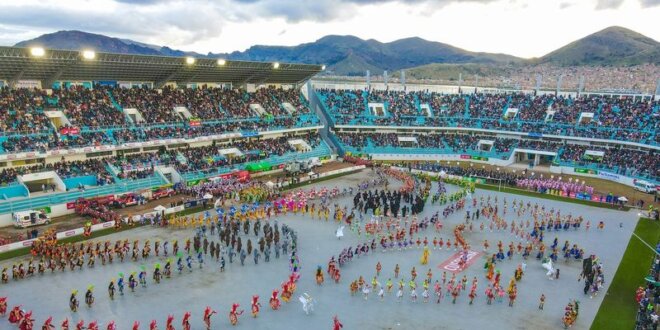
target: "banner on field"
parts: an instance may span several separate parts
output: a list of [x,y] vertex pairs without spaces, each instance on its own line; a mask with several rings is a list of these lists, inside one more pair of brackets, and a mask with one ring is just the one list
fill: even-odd
[[599,173],[598,170],[583,168],[574,168],[574,172],[578,173],[587,174],[597,175]]
[[195,186],[202,183],[206,181],[206,179],[197,179],[195,180],[190,180],[186,182],[187,186],[190,187]]

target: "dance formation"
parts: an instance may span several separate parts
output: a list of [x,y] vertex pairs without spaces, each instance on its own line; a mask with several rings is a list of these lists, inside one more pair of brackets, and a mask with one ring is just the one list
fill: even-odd
[[[290,213],[337,223],[336,238],[342,238],[345,225],[362,243],[344,248],[337,256],[330,257],[326,269],[318,265],[313,273],[316,285],[323,286],[327,282],[341,283],[342,269],[358,258],[374,256],[378,253],[393,253],[419,250],[418,265],[403,273],[399,265],[384,271],[382,263],[376,259],[374,276],[360,276],[348,282],[350,295],[380,301],[390,298],[400,303],[404,301],[441,304],[443,302],[492,305],[508,301],[508,306],[513,308],[528,265],[536,260],[547,272],[548,279],[560,280],[558,264],[579,261],[585,264],[581,277],[585,282],[584,294],[595,296],[604,284],[603,266],[597,256],[587,254],[577,241],[559,240],[560,234],[570,231],[589,232],[592,221],[534,203],[488,195],[473,198],[474,183],[458,182],[459,190],[448,194],[446,185],[440,181],[435,192],[431,191],[431,181],[389,169],[378,173],[376,179],[359,183],[356,187],[291,192],[284,196],[273,196],[271,201],[236,208],[218,209],[214,217],[208,213],[187,217],[171,216],[166,223],[174,229],[194,228],[194,236],[184,241],[138,240],[94,241],[60,244],[51,235],[34,242],[28,262],[15,262],[10,270],[3,267],[1,282],[5,284],[51,273],[79,270],[117,263],[142,264],[139,269],[108,279],[107,293],[110,301],[152,286],[165,285],[169,281],[217,263],[220,273],[235,262],[243,267],[250,257],[255,265],[285,256],[289,258],[289,277],[273,290],[267,303],[272,311],[277,311],[290,302],[296,292],[301,273],[301,266],[297,251],[297,233],[290,227],[271,218]],[[34,328],[32,313],[19,305],[9,310],[8,321],[22,330]],[[453,251],[458,255],[456,270],[439,270],[431,265],[432,255]],[[459,274],[468,267],[468,254],[475,252],[484,260],[483,275],[470,277]],[[491,232],[509,233],[510,242],[484,240],[480,243],[468,242],[472,233],[487,234]],[[571,299],[561,320],[566,327],[573,325],[578,317],[579,302]],[[310,293],[305,292],[298,296],[305,314],[313,314],[316,301]],[[228,310],[229,323],[236,326],[244,312],[240,303],[233,303]],[[93,310],[96,300],[94,286],[85,289],[83,309]],[[254,294],[249,301],[251,317],[259,318],[261,310],[260,295]],[[203,310],[201,319],[206,329],[210,329],[216,310],[209,306]],[[78,291],[74,289],[69,296],[69,309],[73,314],[79,311]],[[465,212],[464,222],[449,228],[448,219],[452,214]],[[387,175],[405,183],[401,189],[388,190]],[[81,320],[74,325],[74,329],[99,329],[97,321],[86,323]],[[191,312],[183,311],[180,324],[183,330],[190,329]],[[421,216],[428,198],[431,204],[440,208],[429,216]],[[513,273],[503,274],[498,265],[509,262],[517,264]],[[167,330],[176,330],[176,317],[170,313],[164,323]],[[332,200],[351,196],[353,206],[332,204]],[[8,297],[0,297],[0,316],[7,314]],[[56,329],[54,318],[48,316],[41,329]],[[547,297],[541,292],[537,310],[543,311]],[[332,329],[340,329],[344,326],[335,315]],[[158,320],[148,322],[149,330],[158,329]],[[60,329],[69,329],[69,321],[67,317],[61,323]],[[108,320],[106,330],[116,329],[115,322]],[[157,259],[152,268],[143,265],[152,259]],[[598,221],[596,229],[604,230],[603,221]],[[135,321],[132,329],[140,329],[140,322]]]

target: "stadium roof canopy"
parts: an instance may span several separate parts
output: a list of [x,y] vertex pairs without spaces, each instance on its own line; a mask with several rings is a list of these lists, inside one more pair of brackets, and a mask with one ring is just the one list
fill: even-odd
[[190,82],[217,82],[237,84],[254,83],[254,84],[269,83],[296,84],[307,80],[322,70],[324,66],[318,65],[224,60],[218,59],[157,56],[87,52],[71,50],[60,50],[8,47],[0,47],[0,79],[12,82],[20,80],[38,80],[47,82],[88,80],[92,81],[107,80],[145,82],[153,82],[158,86],[172,81],[182,84]]

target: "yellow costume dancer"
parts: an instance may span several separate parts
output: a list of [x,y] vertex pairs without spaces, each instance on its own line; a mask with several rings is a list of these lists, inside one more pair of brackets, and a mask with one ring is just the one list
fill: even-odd
[[428,247],[426,246],[425,245],[422,256],[420,261],[422,265],[424,265],[428,264],[429,258],[430,253]]

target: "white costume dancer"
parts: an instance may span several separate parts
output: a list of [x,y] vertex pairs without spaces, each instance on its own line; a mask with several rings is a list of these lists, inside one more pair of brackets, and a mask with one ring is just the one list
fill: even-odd
[[552,261],[550,258],[546,258],[543,260],[542,267],[547,270],[546,276],[548,276],[552,281],[553,275],[555,271],[553,267]]
[[399,288],[396,295],[397,296],[397,300],[400,302],[402,300],[403,294],[403,290],[400,288]]
[[370,294],[370,289],[368,284],[365,284],[362,291],[364,296],[364,299],[367,300],[368,298],[369,292]]
[[424,289],[423,293],[422,291],[422,296],[425,303],[427,303],[429,299],[429,294],[428,289]]
[[411,297],[412,302],[416,302],[418,296],[415,288],[414,287],[411,291],[410,295]]
[[378,295],[382,301],[384,298],[384,290],[382,286],[381,285]]
[[309,294],[305,293],[302,293],[304,294],[298,297],[300,301],[303,305],[303,311],[304,311],[306,315],[314,311],[314,300]]
[[336,231],[336,235],[337,239],[342,239],[340,238],[344,236],[343,231],[345,226],[341,225],[341,227],[340,225]]

